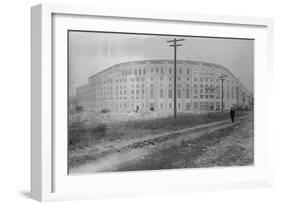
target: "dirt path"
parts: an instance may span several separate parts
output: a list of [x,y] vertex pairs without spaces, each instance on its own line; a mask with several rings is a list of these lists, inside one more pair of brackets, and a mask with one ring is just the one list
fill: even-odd
[[234,124],[230,124],[230,120],[225,120],[207,124],[201,125],[194,127],[171,132],[148,136],[141,138],[134,138],[127,140],[108,142],[102,143],[99,145],[88,147],[72,153],[69,157],[77,161],[77,164],[73,164],[70,168],[70,174],[99,172],[120,170],[124,165],[128,165],[134,162],[139,162],[143,160],[148,156],[156,151],[167,148],[172,148],[187,141],[191,141],[200,137],[207,133],[210,134],[237,125],[242,121],[246,119],[252,118],[252,114],[251,114],[238,118]]

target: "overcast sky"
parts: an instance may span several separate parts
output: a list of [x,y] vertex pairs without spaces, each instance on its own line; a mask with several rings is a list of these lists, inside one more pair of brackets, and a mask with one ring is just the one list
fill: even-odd
[[[70,96],[75,95],[76,88],[88,82],[88,77],[113,65],[124,62],[129,61],[151,59],[173,59],[173,48],[168,45],[166,41],[175,37],[145,35],[101,33],[87,32],[70,32],[69,37],[69,84]],[[182,60],[190,60],[203,61],[222,65],[228,68],[234,75],[238,77],[249,90],[253,92],[253,84],[254,40],[248,40],[228,39],[210,38],[186,37],[182,47],[178,47],[177,59]]]

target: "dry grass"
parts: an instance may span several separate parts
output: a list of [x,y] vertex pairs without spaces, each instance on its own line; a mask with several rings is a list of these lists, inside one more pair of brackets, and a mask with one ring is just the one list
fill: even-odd
[[[152,134],[157,134],[168,131],[172,131],[204,124],[218,121],[222,120],[229,119],[229,113],[224,113],[216,112],[218,113],[198,114],[191,114],[179,115],[176,120],[173,117],[159,118],[151,120],[141,120],[129,121],[113,123],[108,124],[102,123],[95,125],[87,126],[78,124],[70,127],[68,131],[69,145],[69,150],[82,148],[93,144],[97,144],[103,141],[109,141],[121,139],[135,138]],[[237,113],[237,117],[245,115],[247,113]]]
[[185,168],[199,168],[208,167],[231,166],[236,166],[253,165],[254,161],[254,146],[253,121],[243,120],[239,124],[211,133],[207,132],[199,138],[192,140],[182,141],[177,145],[162,148],[158,148],[151,154],[147,155],[143,160],[121,165],[116,171],[126,171],[151,170]]

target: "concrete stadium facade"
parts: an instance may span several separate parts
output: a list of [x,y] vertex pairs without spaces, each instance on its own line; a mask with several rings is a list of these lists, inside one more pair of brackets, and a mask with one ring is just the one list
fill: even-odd
[[[165,115],[173,114],[174,76],[174,60],[142,60],[122,63],[114,65],[88,78],[88,83],[77,88],[76,93],[78,105],[85,110],[98,111],[105,109],[116,112],[145,112],[150,111]],[[177,82],[176,86],[177,94],[177,109],[178,113],[194,113],[210,111],[221,110],[222,106],[222,82],[218,77],[222,75],[226,75],[223,85],[224,96],[223,101],[223,106],[226,111],[234,106],[250,107],[253,102],[253,96],[233,74],[226,68],[220,65],[205,62],[184,60],[177,60]]]

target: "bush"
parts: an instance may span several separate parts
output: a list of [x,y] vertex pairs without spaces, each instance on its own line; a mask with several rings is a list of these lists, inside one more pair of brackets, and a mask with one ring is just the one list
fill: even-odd
[[106,108],[105,108],[101,110],[101,113],[106,113],[110,112],[110,109]]
[[107,131],[107,125],[104,123],[102,123],[92,128],[73,128],[69,130],[68,136],[69,146],[72,147],[87,146],[95,143],[105,136]]
[[104,123],[102,123],[97,126],[93,128],[88,129],[88,130],[91,135],[95,135],[98,134],[102,136],[104,136],[107,130],[107,125]]

